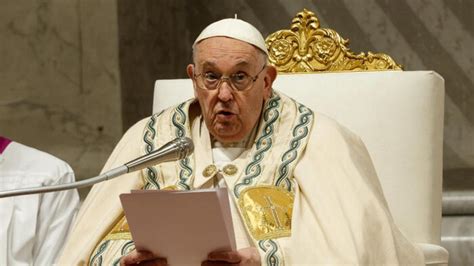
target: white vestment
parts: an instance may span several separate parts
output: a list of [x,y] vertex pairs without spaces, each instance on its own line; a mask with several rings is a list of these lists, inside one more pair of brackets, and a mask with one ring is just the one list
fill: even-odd
[[[256,247],[260,253],[262,265],[314,265],[318,264],[397,265],[423,265],[423,255],[420,249],[405,238],[394,223],[389,211],[368,152],[360,139],[348,130],[327,117],[312,111],[282,94],[276,93],[265,104],[253,144],[230,163],[238,170],[226,172],[224,160],[218,166],[232,199],[231,209],[238,249],[250,246]],[[188,101],[137,123],[126,133],[113,152],[104,169],[110,169],[139,156],[150,152],[177,136],[186,136],[192,138],[195,146],[194,154],[178,162],[165,163],[94,186],[81,209],[76,225],[61,257],[60,264],[79,265],[90,263],[96,265],[117,263],[120,257],[134,248],[129,235],[123,234],[128,228],[120,217],[123,213],[118,196],[133,189],[196,189],[216,186],[212,175],[206,174],[207,166],[214,164],[210,137],[196,102]],[[293,203],[285,210],[283,205],[276,205],[276,219],[253,200],[262,195],[275,203],[291,199]]]
[[[52,265],[63,247],[74,218],[79,208],[79,197],[76,189],[58,192],[11,197],[0,199],[0,265]],[[74,181],[74,173],[68,164],[48,154],[12,141],[0,155],[0,191],[48,185],[55,185]]]

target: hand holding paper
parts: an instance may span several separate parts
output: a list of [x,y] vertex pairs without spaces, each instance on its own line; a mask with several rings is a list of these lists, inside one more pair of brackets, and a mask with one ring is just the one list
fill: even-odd
[[153,255],[164,257],[170,265],[199,265],[206,260],[209,253],[213,251],[235,251],[235,241],[227,189],[223,188],[215,190],[175,191],[165,191],[147,190],[133,191],[129,194],[122,194],[120,197],[137,251],[150,251]]
[[258,250],[254,247],[250,247],[246,248],[236,251],[232,251],[212,252],[208,255],[208,259],[202,263],[203,266],[212,265],[216,265],[216,263],[223,264],[236,265],[236,264],[240,265],[251,266],[260,266],[261,264],[260,256]]
[[133,250],[132,252],[121,258],[120,263],[120,265],[124,266],[142,264],[146,263],[148,265],[163,266],[167,266],[167,260],[164,258],[158,258],[152,253],[148,251],[141,251]]
[[[212,252],[208,255],[208,259],[205,261],[203,261],[201,265],[205,266],[218,264],[219,265],[234,265],[257,266],[261,265],[260,255],[255,247],[251,247],[233,251],[228,251]],[[164,266],[168,265],[166,259],[157,257],[150,252],[146,251],[140,251],[134,250],[129,254],[125,256],[121,259],[121,265],[127,266],[130,265],[136,265],[142,263],[146,263],[147,265]]]

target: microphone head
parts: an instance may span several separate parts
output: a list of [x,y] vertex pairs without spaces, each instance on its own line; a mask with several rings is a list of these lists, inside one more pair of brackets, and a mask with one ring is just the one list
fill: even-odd
[[177,138],[165,144],[156,150],[148,154],[144,155],[129,162],[125,164],[128,170],[127,172],[130,172],[138,170],[161,163],[179,160],[186,158],[189,155],[193,153],[194,147],[193,143],[191,139],[186,137],[180,137],[182,138]]
[[192,154],[194,150],[194,147],[193,142],[190,138],[186,137],[182,137],[174,140],[176,146],[177,145],[179,148],[178,152],[179,154],[179,159],[183,159],[188,156]]

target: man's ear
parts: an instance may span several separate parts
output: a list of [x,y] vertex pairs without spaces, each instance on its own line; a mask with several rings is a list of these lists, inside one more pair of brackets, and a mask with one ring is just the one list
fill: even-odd
[[188,67],[187,65],[186,70],[187,74],[190,79],[193,79],[194,75],[194,65],[192,64],[188,64]]
[[192,64],[188,64],[187,68],[186,69],[187,74],[190,79],[191,79],[193,83],[194,95],[196,99],[197,97],[196,90],[196,86],[194,78],[194,65]]
[[275,67],[270,65],[268,65],[265,73],[266,73],[264,79],[264,97],[265,101],[267,99],[271,96],[272,92],[272,85],[277,76],[277,71]]

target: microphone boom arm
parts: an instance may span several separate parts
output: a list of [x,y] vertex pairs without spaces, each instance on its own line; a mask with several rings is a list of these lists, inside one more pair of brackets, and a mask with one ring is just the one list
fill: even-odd
[[119,167],[112,169],[98,176],[75,182],[57,185],[50,186],[36,187],[20,189],[14,190],[0,191],[0,198],[15,196],[42,193],[52,192],[71,189],[84,187],[93,185],[97,183],[111,179],[126,173],[128,172],[128,168],[124,165]]
[[183,138],[178,138],[167,143],[158,149],[150,153],[130,161],[123,165],[112,169],[98,176],[75,182],[51,186],[35,187],[14,190],[0,191],[0,198],[41,193],[53,192],[58,191],[84,187],[93,185],[100,182],[112,179],[119,176],[161,163],[183,159],[192,153],[194,148],[191,139],[185,137]]

